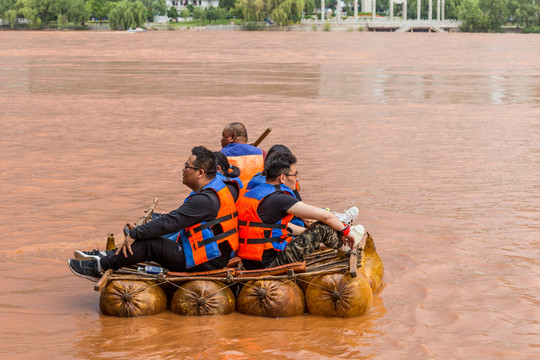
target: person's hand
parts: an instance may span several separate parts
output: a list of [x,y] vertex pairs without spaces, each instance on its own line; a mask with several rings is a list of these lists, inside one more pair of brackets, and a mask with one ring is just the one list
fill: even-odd
[[119,255],[119,254],[121,250],[123,254],[126,259],[128,257],[127,253],[129,252],[130,255],[133,255],[133,252],[131,246],[135,241],[135,239],[131,238],[129,234],[130,233],[128,233],[125,238],[123,243],[118,249],[115,254],[115,255]]
[[349,235],[343,236],[341,238],[342,242],[343,240],[344,245],[347,245],[353,252],[355,249],[355,238],[352,234],[352,233],[347,234]]

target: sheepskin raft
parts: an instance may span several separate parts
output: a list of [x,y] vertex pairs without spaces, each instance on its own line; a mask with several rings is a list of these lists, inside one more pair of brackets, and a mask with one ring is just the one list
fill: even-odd
[[115,280],[108,283],[106,287],[101,291],[100,300],[100,310],[103,314],[124,317],[133,317],[156,314],[165,310],[167,306],[167,298],[165,292],[155,281],[133,280]]
[[181,285],[175,293],[171,303],[171,312],[181,315],[191,315],[195,316],[208,315],[222,315],[231,313],[235,310],[236,300],[234,295],[230,288],[226,286],[223,282],[202,280],[193,280]]
[[257,270],[242,270],[238,260],[229,262],[229,267],[219,270],[196,273],[165,272],[158,274],[143,274],[132,268],[123,268],[113,272],[109,269],[96,284],[94,289],[101,292],[100,309],[103,314],[124,317],[151,315],[156,314],[166,309],[169,302],[171,312],[181,315],[193,316],[222,315],[236,311],[250,315],[270,317],[286,317],[299,315],[307,312],[314,315],[332,317],[351,317],[364,315],[372,307],[373,295],[382,287],[384,269],[383,264],[376,251],[374,241],[370,234],[366,233],[364,245],[356,252],[343,253],[330,249],[315,252],[305,262],[289,264],[274,268]]

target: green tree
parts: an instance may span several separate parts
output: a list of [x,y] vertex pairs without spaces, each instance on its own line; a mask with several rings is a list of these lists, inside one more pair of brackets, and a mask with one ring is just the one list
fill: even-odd
[[279,8],[283,9],[286,14],[288,19],[295,22],[301,21],[300,20],[302,16],[302,13],[305,7],[305,0],[285,0],[284,2],[280,4],[278,8]]
[[508,0],[479,0],[479,7],[483,12],[488,23],[488,27],[492,30],[496,31],[500,31],[502,26],[507,22],[508,17],[509,13],[507,5]]
[[151,5],[151,8],[155,11],[157,15],[165,15],[167,11],[167,6],[165,0],[154,0]]
[[51,10],[56,14],[58,27],[60,28],[64,27],[61,25],[68,22],[67,14],[70,4],[70,0],[54,0],[51,4]]
[[477,0],[463,0],[458,9],[458,19],[462,21],[462,25],[460,27],[461,30],[465,32],[488,32],[488,24],[485,18],[484,14],[480,8]]
[[227,17],[229,14],[227,10],[223,8],[218,8],[216,9],[217,19],[222,20],[227,19]]
[[40,29],[47,25],[50,21],[55,20],[57,16],[54,11],[53,6],[53,0],[19,0],[17,4],[20,6],[20,12],[28,21],[30,26],[35,29]]
[[191,15],[190,11],[188,9],[184,8],[185,9],[181,10],[180,15],[181,18],[186,19],[190,17]]
[[128,29],[132,26],[133,20],[129,7],[129,4],[127,0],[123,0],[115,5],[110,11],[108,15],[109,19],[109,25],[111,30],[123,30]]
[[445,14],[445,18],[448,19],[458,19],[458,9],[462,1],[463,0],[448,0],[446,1]]
[[236,5],[236,10],[240,12],[244,21],[252,21],[261,22],[270,16],[275,23],[279,24],[283,24],[288,21],[296,22],[300,20],[306,5],[305,0],[237,0]]
[[90,15],[89,8],[85,6],[85,0],[72,0],[69,7],[67,12],[67,16],[69,21],[74,23],[83,24],[89,19]]
[[200,7],[196,7],[193,12],[193,17],[196,21],[198,25],[199,23],[199,19],[204,25],[204,22],[206,19],[207,14],[205,10]]
[[167,11],[167,6],[165,0],[140,0],[146,8],[147,10],[147,15],[146,17],[148,21],[153,21],[154,17],[157,15],[166,15],[168,10]]
[[266,18],[267,10],[268,6],[265,1],[261,0],[236,0],[235,6],[238,11],[242,14],[242,19],[245,21],[255,21],[259,22]]
[[341,0],[341,7],[342,11],[344,11],[348,14],[352,12],[354,7],[354,1],[352,0]]
[[509,11],[513,18],[514,22],[516,22],[521,26],[527,27],[535,25],[540,25],[540,1],[536,0],[509,0]]
[[117,3],[115,7],[111,9],[110,14],[109,12],[110,28],[113,30],[125,30],[134,27],[139,27],[145,22],[147,13],[147,9],[139,0],[131,2],[127,0],[123,0]]
[[275,24],[279,24],[280,25],[284,24],[287,20],[287,15],[283,9],[278,7],[278,8],[273,10],[271,14],[273,20]]
[[90,11],[89,7],[85,6],[84,0],[53,0],[51,7],[52,11],[57,14],[58,27],[62,27],[62,24],[67,22],[84,24],[88,19],[90,15]]
[[175,19],[179,17],[179,15],[176,7],[174,6],[170,6],[172,7],[168,10],[167,15],[169,18],[173,18]]
[[15,5],[17,2],[17,0],[0,0],[0,18],[4,18],[4,15],[6,11],[13,10],[15,9]]
[[22,4],[17,2],[17,0],[0,0],[0,17],[9,22],[12,28],[17,23],[19,16],[20,9],[22,6]]
[[130,11],[132,12],[134,21],[135,23],[135,28],[144,24],[145,20],[147,20],[147,9],[141,1],[137,0],[138,1],[132,2],[130,4]]
[[207,19],[209,20],[209,24],[213,23],[212,22],[212,20],[217,20],[217,13],[215,8],[211,6],[206,10]]
[[90,16],[92,16],[96,19],[101,20],[99,21],[103,20],[103,18],[107,16],[107,8],[106,3],[109,3],[104,0],[89,0],[86,2],[86,6],[90,9],[91,12]]
[[235,0],[219,0],[219,4],[218,6],[219,8],[223,8],[227,10],[228,11],[232,8],[234,8],[235,4]]
[[215,8],[211,6],[207,10],[207,17],[210,23],[214,20],[220,20],[225,19],[227,15],[227,11],[223,8]]
[[14,28],[14,25],[18,24],[18,22],[19,14],[17,10],[13,9],[12,9],[4,12],[4,20],[7,20],[10,24],[11,28]]
[[[380,0],[376,2],[376,11],[377,13],[388,12],[389,10],[389,0]],[[432,0],[435,1],[437,0]]]
[[313,14],[315,7],[316,9],[315,0],[305,0],[305,7],[304,9],[305,13],[308,17],[312,14]]

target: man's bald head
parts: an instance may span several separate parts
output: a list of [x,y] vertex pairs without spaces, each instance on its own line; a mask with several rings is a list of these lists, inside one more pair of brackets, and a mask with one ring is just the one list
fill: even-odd
[[231,143],[247,143],[248,139],[247,130],[245,126],[241,123],[237,122],[233,122],[225,126],[222,133],[222,137],[221,141],[222,147],[224,147]]

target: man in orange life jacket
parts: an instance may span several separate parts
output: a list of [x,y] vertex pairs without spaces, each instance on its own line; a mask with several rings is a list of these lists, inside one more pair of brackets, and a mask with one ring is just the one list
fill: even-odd
[[[237,249],[238,242],[236,209],[234,200],[229,189],[225,183],[216,177],[217,168],[214,154],[203,146],[192,148],[192,154],[185,163],[183,173],[183,183],[193,191],[179,208],[148,223],[130,230],[120,248],[103,253],[97,253],[76,251],[76,255],[89,259],[81,261],[69,259],[69,267],[76,275],[92,280],[97,280],[103,271],[110,269],[117,269],[146,261],[154,261],[171,271],[186,271],[190,272],[220,269],[227,265],[231,252]],[[179,233],[175,242],[164,236],[175,232]]]
[[[306,204],[295,197],[293,191],[298,173],[296,169],[296,158],[292,154],[278,153],[267,158],[265,165],[266,183],[262,184],[247,192],[237,203],[239,232],[239,246],[236,253],[242,260],[245,269],[258,269],[272,267],[305,260],[321,243],[330,248],[348,250],[357,246],[361,239],[357,239],[350,231],[350,226],[342,222],[330,211]],[[318,221],[307,229],[288,223],[294,215]],[[345,222],[351,223],[357,213]]]
[[246,186],[253,176],[258,173],[263,171],[264,167],[264,158],[262,150],[254,146],[247,143],[248,140],[247,131],[244,125],[238,122],[234,122],[229,124],[223,129],[221,143],[222,147],[221,152],[226,155],[230,164],[236,166],[240,169],[240,179]]

